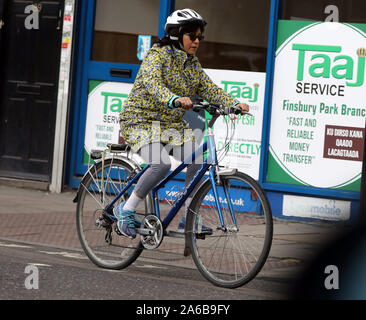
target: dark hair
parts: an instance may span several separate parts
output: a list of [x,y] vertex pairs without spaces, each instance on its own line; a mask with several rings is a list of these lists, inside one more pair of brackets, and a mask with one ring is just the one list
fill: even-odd
[[179,42],[176,40],[174,40],[170,39],[170,36],[174,36],[178,38],[179,38],[179,29],[177,26],[176,28],[172,28],[169,33],[169,35],[167,35],[157,41],[158,46],[161,47],[168,45],[173,45],[179,48]]
[[[161,47],[168,45],[173,45],[179,49],[180,49],[179,41],[182,44],[183,42],[183,35],[186,33],[194,32],[198,29],[200,28],[202,33],[204,32],[204,26],[201,25],[203,24],[197,23],[190,23],[179,27],[171,28],[170,32],[169,30],[169,35],[165,36],[157,41],[158,46]],[[174,40],[170,39],[170,35],[178,38],[180,40]]]

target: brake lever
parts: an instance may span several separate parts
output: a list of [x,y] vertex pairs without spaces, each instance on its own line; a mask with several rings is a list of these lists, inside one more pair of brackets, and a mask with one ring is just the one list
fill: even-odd
[[197,112],[197,113],[200,112],[203,108],[203,106],[199,104],[194,104],[192,107],[192,111]]
[[253,117],[254,117],[254,115],[248,112],[243,112],[242,109],[234,106],[232,107],[225,107],[224,111],[223,112],[224,115],[232,115],[230,114],[239,115],[247,115]]

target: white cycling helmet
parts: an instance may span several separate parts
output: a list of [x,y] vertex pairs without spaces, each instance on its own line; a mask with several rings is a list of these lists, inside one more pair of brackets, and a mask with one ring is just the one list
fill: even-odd
[[[169,32],[172,28],[182,26],[191,23],[197,23],[203,27],[207,24],[203,18],[198,13],[191,9],[186,8],[188,9],[177,10],[172,13],[167,19],[167,21],[165,25],[165,31],[169,36]],[[175,37],[171,37],[172,40],[179,40]]]

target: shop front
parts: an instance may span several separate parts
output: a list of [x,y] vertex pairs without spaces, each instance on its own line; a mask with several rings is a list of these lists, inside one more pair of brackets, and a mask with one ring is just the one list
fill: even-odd
[[[164,35],[164,26],[167,16],[176,9],[191,8],[200,13],[208,22],[204,41],[200,46],[198,57],[204,69],[214,82],[239,100],[250,104],[253,117],[245,116],[236,118],[236,131],[227,148],[227,154],[220,164],[238,169],[249,174],[260,182],[267,192],[274,216],[285,219],[347,221],[357,216],[361,177],[366,106],[363,102],[366,47],[366,13],[363,1],[323,1],[259,0],[197,1],[187,0],[87,1],[79,0],[78,4],[76,49],[73,64],[74,75],[71,99],[65,183],[75,189],[87,169],[91,150],[102,150],[109,143],[117,143],[119,139],[118,114],[131,89],[143,57],[155,41]],[[224,118],[215,125],[216,141],[219,148],[225,146],[227,139],[226,122]],[[204,129],[203,116],[188,112],[185,119],[195,128]],[[175,184],[182,185],[184,176],[179,175]]]

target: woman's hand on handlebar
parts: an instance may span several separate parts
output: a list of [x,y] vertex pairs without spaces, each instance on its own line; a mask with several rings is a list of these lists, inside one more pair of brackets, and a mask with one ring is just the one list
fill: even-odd
[[240,103],[238,104],[234,107],[240,108],[242,110],[242,114],[250,112],[249,111],[249,105],[245,103]]
[[189,97],[179,97],[181,98],[177,98],[174,102],[174,105],[177,106],[178,106],[186,110],[190,110],[192,108],[193,104],[193,103]]

